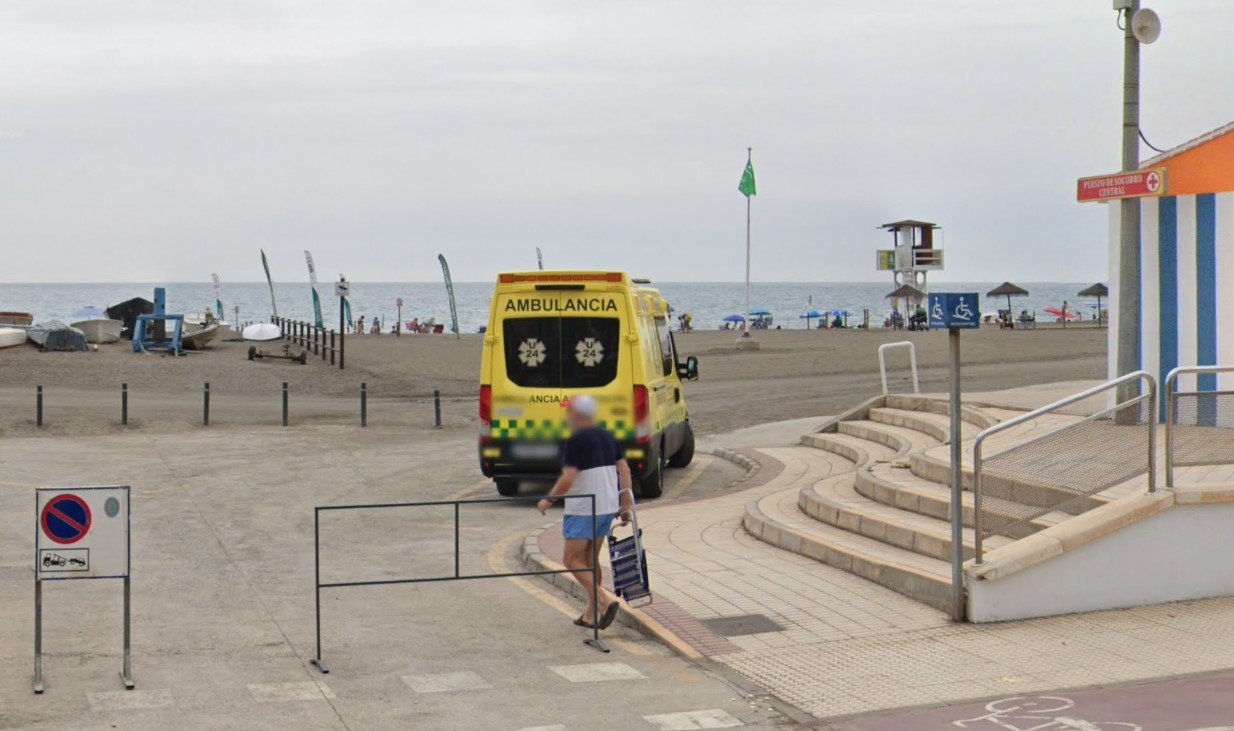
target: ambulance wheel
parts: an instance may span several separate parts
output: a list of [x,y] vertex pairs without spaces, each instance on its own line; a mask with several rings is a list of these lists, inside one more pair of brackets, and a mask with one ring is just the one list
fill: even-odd
[[494,482],[497,490],[500,495],[506,497],[518,496],[520,484],[517,479],[508,478],[495,478]]
[[662,495],[663,491],[664,468],[663,463],[658,461],[652,471],[639,479],[637,492],[639,497],[651,499],[658,498]]
[[687,421],[684,425],[684,438],[681,446],[677,452],[669,459],[668,466],[674,468],[683,468],[688,466],[692,462],[695,451],[695,439],[690,425]]

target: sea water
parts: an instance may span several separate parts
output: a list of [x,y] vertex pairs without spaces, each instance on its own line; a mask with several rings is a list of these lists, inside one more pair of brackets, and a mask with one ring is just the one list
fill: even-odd
[[[880,328],[891,307],[885,295],[893,288],[888,282],[876,283],[753,283],[751,305],[772,310],[777,325],[787,329],[804,328],[807,321],[799,316],[809,310],[829,311],[848,310],[850,326],[861,323],[864,310],[870,310],[871,326]],[[154,283],[40,283],[36,284],[0,284],[0,310],[31,312],[39,322],[51,319],[70,320],[72,313],[87,305],[106,307],[136,297],[153,298]],[[351,283],[352,316],[364,316],[368,326],[376,316],[386,332],[396,316],[398,298],[403,299],[402,320],[433,319],[449,328],[450,314],[446,290],[441,282],[403,283]],[[713,329],[724,326],[724,317],[744,312],[745,288],[743,283],[655,283],[672,304],[675,314],[691,312],[695,329]],[[1053,320],[1042,311],[1068,302],[1068,309],[1091,319],[1095,313],[1095,302],[1076,294],[1089,283],[1020,283],[1031,294],[1011,299],[1013,312],[1036,312],[1041,321]],[[226,320],[231,321],[238,306],[240,322],[269,321],[272,301],[267,283],[254,283],[223,283],[220,294]],[[473,333],[486,323],[493,283],[455,283],[460,331]],[[215,305],[212,283],[165,283],[169,313],[193,314]],[[294,319],[312,320],[312,302],[309,283],[274,283],[278,315]],[[983,313],[1006,308],[1006,298],[989,298],[984,295],[999,282],[930,284],[933,291],[980,292]],[[339,310],[333,282],[318,285],[325,327],[338,327]]]

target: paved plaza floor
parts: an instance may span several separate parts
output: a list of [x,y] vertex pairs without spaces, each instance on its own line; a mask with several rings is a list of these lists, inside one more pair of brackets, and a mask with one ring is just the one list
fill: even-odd
[[[148,432],[100,436],[10,437],[0,442],[0,727],[57,729],[154,728],[401,728],[446,729],[606,728],[673,729],[776,726],[789,721],[775,701],[718,666],[683,659],[659,643],[618,625],[605,634],[613,651],[605,655],[583,644],[586,633],[570,624],[579,608],[536,579],[509,579],[326,590],[322,597],[323,656],[331,672],[323,676],[307,662],[314,656],[313,506],[495,496],[477,473],[472,432],[308,426],[291,428],[212,427],[162,435]],[[132,484],[133,669],[137,689],[124,691],[120,682],[121,588],[119,581],[58,582],[45,588],[45,694],[32,694],[34,488],[40,485]],[[323,581],[382,579],[446,574],[453,570],[452,516],[447,508],[329,516],[321,525]],[[529,504],[464,506],[461,518],[461,563],[465,574],[519,569],[514,552],[518,537],[545,521]]]
[[[576,600],[537,578],[331,589],[322,594],[322,653],[331,674],[314,670],[313,506],[493,496],[474,465],[474,437],[468,430],[314,425],[289,428],[237,426],[83,436],[11,436],[0,442],[0,728],[266,728],[659,729],[807,727],[848,731],[955,728],[954,722],[978,718],[964,728],[1188,731],[1227,728],[1222,699],[1232,697],[1229,676],[1191,677],[1234,668],[1234,599],[1220,599],[995,625],[954,625],[944,614],[851,574],[756,541],[740,527],[741,508],[753,499],[850,468],[841,458],[794,443],[816,420],[754,428],[709,441],[692,467],[671,473],[664,499],[641,510],[651,556],[655,604],[607,633],[610,655],[583,645]],[[67,582],[46,589],[45,695],[31,693],[34,486],[129,483],[133,488],[134,691],[120,687],[120,587],[115,581]],[[450,574],[454,568],[452,511],[432,508],[331,515],[321,523],[322,581],[382,580]],[[465,505],[459,519],[462,573],[516,570],[528,536],[552,558],[555,532],[528,504]],[[1047,720],[1030,722],[1012,718],[1025,709]]]

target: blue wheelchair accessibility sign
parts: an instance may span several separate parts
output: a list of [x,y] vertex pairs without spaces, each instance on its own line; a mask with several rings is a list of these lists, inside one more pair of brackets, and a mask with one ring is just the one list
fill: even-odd
[[930,329],[943,328],[978,329],[980,322],[978,293],[930,293],[929,298],[929,325]]

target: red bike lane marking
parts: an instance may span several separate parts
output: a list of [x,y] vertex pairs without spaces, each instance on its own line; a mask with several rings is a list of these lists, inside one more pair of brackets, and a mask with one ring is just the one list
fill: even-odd
[[1008,696],[995,700],[904,712],[842,722],[829,727],[833,731],[933,731],[964,729],[975,731],[1188,731],[1234,731],[1234,672],[1215,675],[1078,691],[1060,691]]

